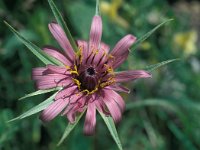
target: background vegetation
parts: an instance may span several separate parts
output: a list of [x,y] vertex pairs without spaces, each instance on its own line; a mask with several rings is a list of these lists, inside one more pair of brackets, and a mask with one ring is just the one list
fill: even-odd
[[[129,33],[133,34],[137,37],[140,37],[157,25],[167,19],[174,18],[174,20],[161,28],[135,50],[131,52],[127,62],[122,65],[120,70],[131,69],[141,69],[148,65],[157,63],[168,59],[181,58],[181,60],[168,65],[153,72],[153,78],[129,83],[127,85],[131,90],[130,94],[124,94],[123,96],[127,104],[127,109],[123,115],[123,119],[117,126],[118,131],[124,150],[196,150],[200,149],[200,121],[199,117],[200,113],[200,92],[198,91],[200,87],[200,62],[199,41],[198,37],[200,32],[199,15],[200,17],[200,5],[199,1],[169,0],[101,0],[101,8],[103,20],[103,41],[112,47],[120,38]],[[67,119],[63,117],[58,117],[48,124],[42,124],[38,118],[38,114],[20,121],[9,123],[6,122],[44,100],[49,94],[30,98],[24,101],[18,101],[18,99],[26,94],[34,91],[34,84],[31,80],[31,69],[42,65],[16,38],[2,22],[6,20],[28,39],[32,41],[41,47],[50,44],[58,45],[52,37],[48,29],[48,23],[55,20],[46,0],[0,0],[0,110],[0,149],[5,150],[33,150],[37,149],[46,150],[62,149],[75,150],[99,150],[103,149],[116,150],[117,148],[101,118],[98,115],[96,134],[91,137],[85,137],[82,132],[84,117],[76,128],[60,147],[55,147],[62,134],[67,124]],[[55,2],[62,12],[70,28],[73,35],[76,39],[88,39],[89,32],[91,21],[95,11],[95,0],[55,0]]]

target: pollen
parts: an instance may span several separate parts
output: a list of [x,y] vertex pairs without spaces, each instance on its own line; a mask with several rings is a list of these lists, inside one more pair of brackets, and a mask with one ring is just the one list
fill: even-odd
[[72,78],[72,79],[74,82],[78,87],[80,89],[81,84],[79,80]]
[[76,57],[79,58],[80,64],[82,64],[83,58],[83,47],[81,46],[80,45],[79,50],[76,54]]
[[115,83],[115,79],[112,77],[111,77],[108,79],[109,80],[100,84],[100,87],[103,88],[106,86],[108,86],[114,83]]
[[89,95],[95,93],[97,90],[98,92],[98,85],[94,90],[90,91],[86,89],[81,91],[82,93],[86,92],[86,95]]
[[73,71],[70,67],[71,71],[70,69],[70,74],[74,74],[79,75],[77,68],[77,67],[78,66],[74,65],[74,69]]
[[112,67],[106,64],[103,65],[108,69],[106,71],[112,75],[114,75],[114,71]]

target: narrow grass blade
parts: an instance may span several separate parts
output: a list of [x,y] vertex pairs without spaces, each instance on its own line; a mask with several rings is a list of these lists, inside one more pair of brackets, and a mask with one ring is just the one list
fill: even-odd
[[134,50],[144,41],[152,34],[158,29],[167,23],[173,20],[174,19],[169,19],[161,23],[148,32],[136,41],[132,47],[130,48],[132,52]]
[[63,135],[57,145],[58,146],[62,144],[63,142],[75,127],[83,115],[85,111],[84,111],[76,118],[76,122],[75,120],[74,124],[68,123],[68,125],[65,130]]
[[177,126],[174,122],[170,121],[168,121],[167,125],[170,130],[174,135],[180,142],[181,144],[182,142],[183,149],[196,150],[200,149],[196,147],[196,146],[191,139],[192,138],[189,138],[187,134],[182,131],[180,127]]
[[55,17],[57,22],[58,22],[58,23],[64,30],[66,34],[73,49],[77,52],[78,50],[78,48],[68,28],[67,25],[64,20],[60,12],[57,7],[53,1],[54,0],[48,0],[48,2]]
[[57,92],[50,97],[38,105],[29,110],[21,115],[7,122],[10,122],[25,118],[32,115],[37,113],[43,110],[49,106],[53,101],[54,98],[57,93]]
[[170,110],[174,112],[178,112],[178,108],[175,106],[174,105],[174,104],[166,100],[160,99],[148,99],[141,101],[137,101],[133,103],[130,103],[126,105],[126,110],[134,109],[135,108],[140,107],[151,106],[155,106],[164,108]]
[[118,136],[118,134],[113,120],[112,117],[108,117],[104,115],[106,114],[104,114],[100,112],[99,112],[105,123],[109,130],[111,134],[111,135],[116,143],[119,150],[123,150],[121,142]]
[[150,72],[154,71],[154,70],[158,69],[158,68],[168,64],[175,61],[180,60],[181,59],[169,59],[171,60],[167,60],[156,64],[145,67],[145,71],[146,70]]
[[38,47],[34,44],[31,42],[27,40],[18,32],[10,25],[5,21],[4,22],[10,29],[19,39],[32,53],[36,56],[45,64],[50,64],[59,65],[63,66],[63,64],[59,61],[48,55]]
[[39,90],[26,95],[20,98],[19,100],[22,100],[26,98],[38,95],[48,93],[53,91],[60,90],[60,86],[59,88],[54,88],[46,90]]

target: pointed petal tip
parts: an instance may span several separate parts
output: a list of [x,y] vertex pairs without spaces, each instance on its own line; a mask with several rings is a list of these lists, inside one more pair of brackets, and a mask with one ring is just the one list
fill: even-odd
[[50,31],[54,28],[55,25],[59,25],[55,22],[52,22],[48,24],[48,27]]
[[133,41],[134,42],[135,42],[137,38],[133,35],[131,34],[126,35],[128,36],[129,40]]
[[151,73],[148,72],[144,70],[131,70],[127,71],[123,71],[115,73],[115,78],[116,82],[127,82],[129,81],[138,79],[143,78],[150,78],[152,77]]

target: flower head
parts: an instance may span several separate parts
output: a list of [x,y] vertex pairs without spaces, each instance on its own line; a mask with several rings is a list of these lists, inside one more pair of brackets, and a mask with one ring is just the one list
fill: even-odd
[[37,88],[43,90],[58,87],[62,88],[57,94],[53,103],[51,104],[42,112],[40,117],[42,121],[47,122],[55,118],[59,114],[65,115],[72,124],[75,120],[77,113],[82,112],[87,109],[84,127],[84,132],[87,136],[93,134],[95,130],[96,120],[96,110],[112,117],[115,122],[119,122],[121,119],[121,115],[125,108],[125,104],[121,96],[115,91],[128,92],[130,91],[126,88],[119,84],[140,78],[147,78],[152,76],[148,72],[141,70],[136,70],[117,72],[113,71],[122,64],[126,59],[129,53],[129,49],[136,39],[133,35],[127,35],[118,42],[111,52],[109,46],[102,42],[101,43],[102,29],[102,21],[100,16],[96,15],[93,19],[91,27],[89,42],[81,40],[76,41],[79,51],[75,53],[63,29],[56,23],[49,24],[50,31],[64,51],[64,53],[62,53],[58,50],[52,47],[45,47],[43,50],[49,55],[63,63],[63,66],[47,65],[46,67],[34,68],[32,75],[34,81],[35,79]]

